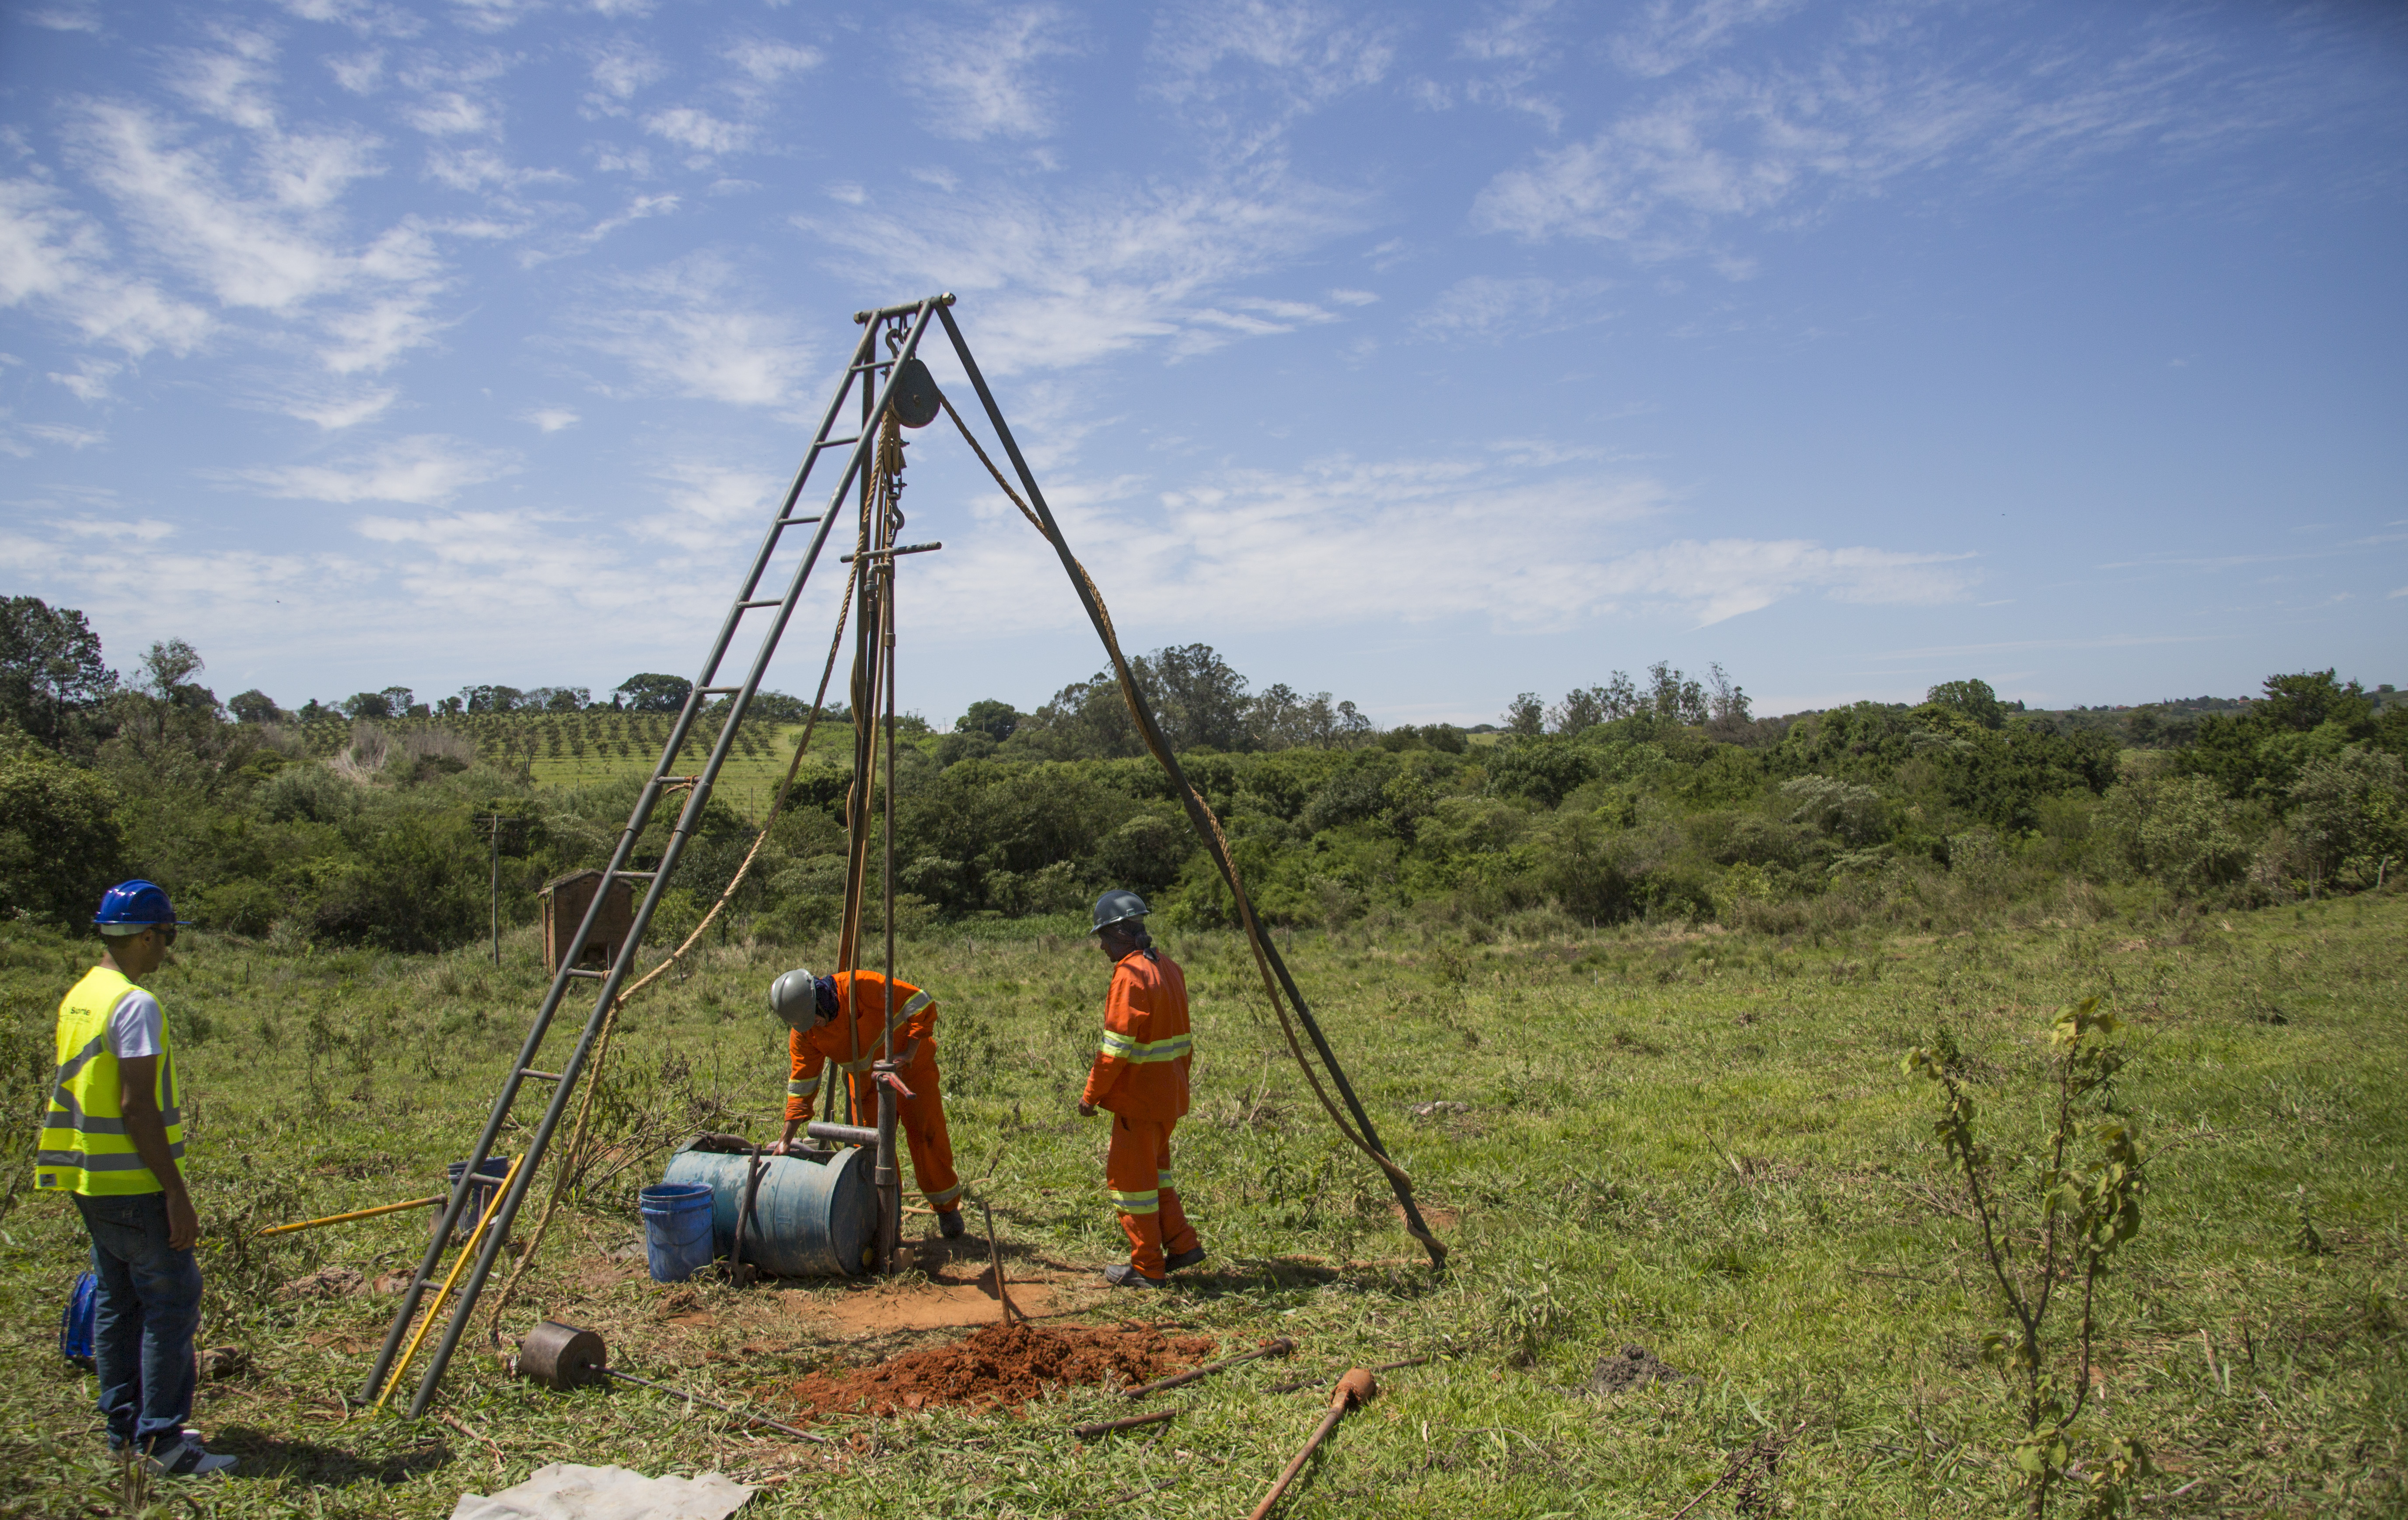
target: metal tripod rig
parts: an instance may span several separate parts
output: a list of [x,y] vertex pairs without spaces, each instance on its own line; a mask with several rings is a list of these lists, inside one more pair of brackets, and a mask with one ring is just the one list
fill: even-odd
[[[893,573],[896,557],[939,546],[903,546],[893,540],[901,517],[873,496],[881,435],[894,436],[888,417],[927,421],[940,401],[916,350],[939,322],[1027,499],[1023,507],[1053,544],[1090,619],[1112,654],[1135,718],[1232,892],[1276,1010],[1283,992],[1354,1121],[1354,1138],[1388,1176],[1412,1233],[1440,1266],[1445,1250],[1426,1229],[1404,1174],[1391,1159],[1268,936],[1261,930],[1219,826],[1172,755],[1120,651],[1097,592],[1069,549],[951,312],[951,293],[854,314],[862,333],[838,389],[713,639],[700,673],[615,845],[600,888],[594,893],[391,1325],[362,1397],[373,1401],[385,1383],[486,1161],[528,1081],[551,1084],[549,1099],[492,1218],[408,1410],[415,1418],[428,1409],[653,918],[834,525],[856,486],[865,537],[851,556],[860,609],[853,700],[856,748],[846,925],[838,959],[848,970],[855,962],[877,734],[861,715],[884,708],[887,791],[884,958],[890,1005],[894,975],[892,817],[895,690]],[[880,1142],[880,1265],[892,1267],[899,1216],[895,1096],[882,1081],[877,1130],[852,1128],[841,1139]],[[582,953],[616,881],[645,884],[621,952],[605,971],[581,967]],[[592,1006],[574,1046],[556,1073],[533,1065],[571,988],[594,982]],[[697,774],[671,774],[708,704],[727,698],[717,735]],[[652,868],[632,867],[638,840],[666,799],[681,788],[686,795]],[[821,456],[842,449],[844,471],[817,516],[794,515]],[[758,629],[742,677],[730,684],[721,675],[743,632]],[[852,436],[836,436],[847,400],[859,391],[859,427]],[[814,529],[799,556],[791,555],[790,529]],[[881,1055],[891,1054],[893,1013],[889,1007]]]

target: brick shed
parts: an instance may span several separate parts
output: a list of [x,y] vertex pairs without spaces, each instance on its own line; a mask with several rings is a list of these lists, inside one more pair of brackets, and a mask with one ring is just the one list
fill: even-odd
[[[544,951],[547,968],[556,973],[605,875],[601,870],[586,869],[565,874],[546,883],[540,891]],[[583,965],[608,969],[626,942],[633,917],[632,883],[624,876],[614,884],[584,948]]]

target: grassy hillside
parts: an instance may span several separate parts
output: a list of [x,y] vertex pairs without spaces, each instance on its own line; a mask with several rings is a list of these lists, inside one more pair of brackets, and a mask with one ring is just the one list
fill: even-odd
[[[257,1226],[418,1194],[466,1149],[540,988],[523,933],[495,971],[471,952],[417,958],[322,950],[304,956],[195,934],[155,981],[179,1028],[211,1289],[204,1343],[240,1346],[250,1370],[205,1386],[198,1420],[246,1476],[178,1503],[208,1515],[436,1516],[555,1460],[731,1472],[768,1486],[746,1515],[1064,1515],[1163,1483],[1138,1513],[1241,1516],[1316,1419],[1318,1394],[1270,1392],[1289,1377],[1432,1353],[1338,1432],[1283,1514],[1668,1517],[1732,1472],[1691,1514],[1997,1516],[2014,1504],[2003,1395],[1977,1343],[2000,1323],[1959,1187],[1932,1140],[1932,1089],[1899,1073],[1904,1051],[1950,1032],[2008,1176],[2028,1183],[2049,1010],[2095,993],[2125,1017],[2131,1062],[2097,1106],[2138,1127],[2151,1179],[2143,1229],[2106,1291],[2094,1399],[2074,1450],[2093,1462],[2109,1433],[2144,1438],[2161,1465],[2145,1515],[2396,1515],[2408,1504],[2408,908],[2395,888],[2341,902],[2209,916],[2140,916],[2085,888],[2029,926],[1933,934],[1804,929],[1792,936],[1665,925],[1469,940],[1406,930],[1298,933],[1289,953],[1374,1115],[1455,1252],[1436,1278],[1397,1227],[1383,1186],[1332,1133],[1265,1026],[1241,944],[1218,932],[1168,936],[1197,997],[1197,1103],[1177,1142],[1182,1182],[1213,1257],[1165,1299],[1102,1298],[1077,1286],[1119,1249],[1101,1189],[1102,1129],[1071,1109],[1092,1046],[1106,970],[1071,923],[1030,919],[907,945],[906,969],[941,998],[940,1055],[962,1171],[995,1207],[1017,1283],[1046,1278],[1062,1310],[1173,1318],[1236,1349],[1287,1333],[1300,1352],[1181,1390],[1168,1431],[1076,1442],[1067,1425],[1119,1412],[1093,1390],[1003,1414],[940,1409],[847,1427],[834,1456],[635,1390],[542,1393],[464,1347],[436,1420],[417,1427],[351,1405],[392,1300],[283,1298],[278,1286],[327,1264],[375,1275],[410,1262],[426,1224],[415,1215],[237,1245]],[[761,1009],[769,976],[826,948],[732,945],[631,1007],[601,1108],[609,1141],[645,1158],[592,1192],[548,1242],[513,1332],[541,1311],[601,1327],[625,1367],[741,1401],[816,1369],[874,1359],[957,1332],[831,1332],[824,1311],[936,1291],[925,1285],[664,1290],[609,1254],[636,1239],[631,1189],[658,1172],[644,1146],[696,1124],[773,1130],[783,1041]],[[20,1196],[0,1223],[0,1515],[127,1514],[100,1451],[91,1387],[51,1348],[80,1237],[60,1200]],[[0,948],[13,1111],[29,1115],[46,1062],[50,1010],[90,947],[18,925]],[[1591,1392],[1597,1368],[1637,1344],[1677,1375],[1627,1392]],[[967,1279],[976,1259],[926,1250],[922,1274]]]

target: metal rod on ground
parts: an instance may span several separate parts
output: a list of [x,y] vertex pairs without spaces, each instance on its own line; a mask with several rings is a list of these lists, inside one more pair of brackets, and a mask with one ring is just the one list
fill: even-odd
[[1018,1311],[1010,1300],[990,1204],[982,1200],[982,1203],[1002,1322],[1009,1325]]
[[1248,1520],[1265,1520],[1312,1453],[1335,1428],[1348,1410],[1372,1398],[1377,1392],[1376,1379],[1368,1370],[1356,1368],[1344,1374],[1333,1393],[1329,1408],[1311,1439],[1292,1460],[1251,1514]]
[[573,1388],[609,1378],[660,1391],[807,1441],[825,1444],[830,1440],[777,1420],[616,1370],[607,1366],[607,1347],[598,1333],[550,1320],[538,1323],[523,1340],[514,1365],[518,1373],[556,1389]]
[[442,1204],[448,1195],[437,1195],[264,1229],[254,1232],[254,1239],[301,1230],[412,1209]]
[[1091,1439],[1107,1433],[1167,1422],[1176,1417],[1177,1409],[1165,1409],[1144,1414],[1077,1426],[1073,1429],[1073,1434],[1080,1439]]
[[1253,1350],[1184,1372],[1158,1380],[1126,1390],[1124,1396],[1132,1399],[1188,1384],[1242,1363],[1267,1357],[1286,1356],[1295,1349],[1296,1343],[1291,1338],[1281,1337]]
[[780,1421],[688,1392],[605,1367],[595,1370],[610,1378],[666,1393],[690,1402],[696,1402],[740,1419],[769,1428],[801,1440],[823,1444],[830,1444],[830,1438],[815,1434]]

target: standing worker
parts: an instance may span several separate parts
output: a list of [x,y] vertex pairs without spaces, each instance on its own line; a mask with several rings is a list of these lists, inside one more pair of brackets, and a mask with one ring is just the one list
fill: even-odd
[[[832,1060],[847,1076],[855,1114],[876,1115],[877,1100],[871,1067],[881,1057],[887,1018],[887,985],[882,973],[862,970],[817,978],[806,968],[781,974],[769,989],[772,1010],[789,1026],[791,1064],[783,1133],[770,1152],[784,1155],[810,1120],[824,1066]],[[916,1184],[934,1211],[942,1237],[953,1240],[966,1233],[960,1203],[963,1187],[955,1170],[942,1104],[933,1030],[939,1009],[928,992],[897,979],[893,985],[893,1062],[898,1069],[898,1120],[907,1139]]]
[[138,981],[163,964],[180,927],[161,888],[138,878],[117,885],[105,894],[93,922],[108,944],[100,961],[68,992],[58,1009],[55,1077],[36,1149],[35,1187],[71,1195],[88,1230],[97,1285],[94,1334],[99,1399],[112,1453],[133,1452],[157,1475],[208,1475],[232,1470],[237,1459],[209,1453],[184,1423],[192,1413],[202,1278],[194,1257],[199,1223],[179,1165],[184,1152],[178,1076],[161,1004]]
[[1168,1143],[1177,1120],[1188,1111],[1192,1039],[1183,973],[1176,963],[1154,946],[1141,922],[1150,910],[1136,893],[1118,889],[1105,892],[1094,907],[1094,933],[1114,969],[1106,1009],[1105,1030],[1079,1105],[1082,1116],[1093,1117],[1101,1108],[1113,1114],[1106,1167],[1107,1186],[1132,1247],[1131,1261],[1106,1267],[1104,1277],[1111,1286],[1159,1288],[1167,1286],[1167,1271],[1200,1263],[1206,1254],[1174,1187]]

